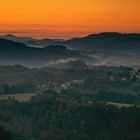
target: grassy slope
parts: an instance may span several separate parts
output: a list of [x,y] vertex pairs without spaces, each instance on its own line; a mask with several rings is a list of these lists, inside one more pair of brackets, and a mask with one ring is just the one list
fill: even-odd
[[131,107],[135,105],[133,104],[120,103],[108,102],[107,102],[107,105],[113,105],[119,107],[117,108],[127,107]]
[[32,98],[31,97],[35,96],[37,94],[35,93],[24,93],[22,94],[16,94],[8,95],[4,95],[0,96],[0,100],[11,98],[13,98],[21,102],[28,101]]

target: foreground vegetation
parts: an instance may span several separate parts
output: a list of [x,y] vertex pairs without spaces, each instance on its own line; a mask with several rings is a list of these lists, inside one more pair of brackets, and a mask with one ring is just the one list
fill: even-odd
[[[60,69],[50,68],[30,69],[19,65],[11,66],[1,66],[0,70],[0,135],[2,140],[140,140],[140,93],[139,95],[140,88],[139,71],[135,72],[134,69],[126,67],[87,67],[85,64],[78,62],[75,69],[75,63],[71,63]],[[30,94],[22,94],[24,93],[32,93]],[[12,98],[13,95],[16,98]],[[31,97],[32,95],[36,96]],[[31,94],[36,93],[38,94]]]
[[0,124],[4,127],[13,132],[16,132],[16,135],[23,135],[30,139],[43,140],[93,140],[126,140],[137,138],[140,138],[140,108],[135,106],[129,107],[123,107],[119,108],[112,105],[108,105],[103,102],[94,102],[84,99],[80,96],[74,99],[72,95],[69,95],[61,93],[57,93],[49,91],[49,93],[41,95],[38,95],[34,97],[28,102],[21,103],[12,99],[0,101]]

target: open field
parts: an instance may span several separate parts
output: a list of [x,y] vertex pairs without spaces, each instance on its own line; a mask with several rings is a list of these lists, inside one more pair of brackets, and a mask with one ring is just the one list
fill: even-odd
[[117,108],[127,107],[131,107],[135,105],[133,104],[120,103],[108,102],[107,102],[107,105],[113,105],[119,107]]
[[16,94],[8,95],[4,95],[0,96],[0,100],[11,98],[15,99],[21,102],[29,101],[31,98],[32,97],[38,94],[34,93],[24,93],[22,94]]

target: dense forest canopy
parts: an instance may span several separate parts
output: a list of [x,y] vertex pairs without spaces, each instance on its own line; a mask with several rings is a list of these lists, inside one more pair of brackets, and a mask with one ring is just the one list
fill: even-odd
[[89,100],[88,98],[79,96],[79,98],[73,96],[73,95],[66,93],[58,93],[49,91],[44,93],[43,95],[38,95],[32,98],[30,102],[21,103],[12,99],[0,101],[0,124],[8,129],[8,130],[16,132],[17,135],[24,135],[27,139],[45,140],[49,139],[50,140],[93,140],[103,140],[101,139],[108,140],[132,140],[140,138],[140,108],[136,106],[130,107],[126,107],[118,108],[117,106],[109,105],[105,104],[105,102],[98,102]]

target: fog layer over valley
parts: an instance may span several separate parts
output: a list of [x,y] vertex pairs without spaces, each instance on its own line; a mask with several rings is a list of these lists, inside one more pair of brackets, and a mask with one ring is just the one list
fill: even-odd
[[140,58],[140,35],[138,34],[131,34],[109,33],[101,33],[99,34],[95,34],[82,38],[76,38],[69,40],[62,40],[44,39],[40,40],[26,37],[18,37],[11,35],[0,36],[0,38],[4,38],[0,40],[0,64],[21,64],[29,67],[33,67],[54,66],[64,66],[62,65],[71,61],[80,60],[84,61],[87,65],[92,66],[96,65],[117,66],[129,66],[137,68],[139,68],[140,66],[139,62]]

